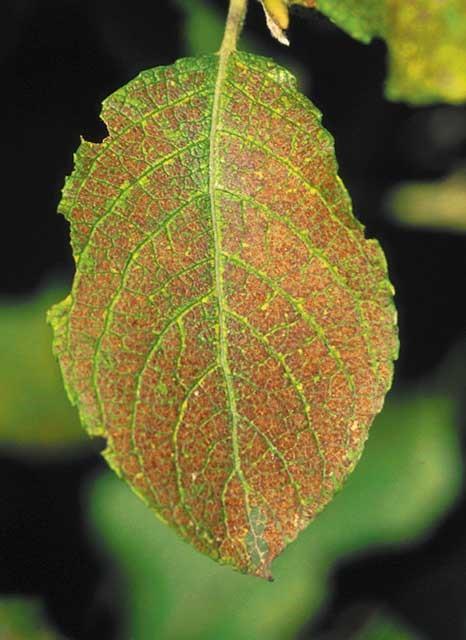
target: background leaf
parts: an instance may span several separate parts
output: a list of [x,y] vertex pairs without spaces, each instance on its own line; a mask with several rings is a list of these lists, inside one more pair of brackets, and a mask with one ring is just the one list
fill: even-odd
[[351,606],[332,622],[331,628],[321,633],[312,633],[309,637],[315,640],[420,640],[420,636],[409,627],[390,611],[370,602],[361,603]]
[[340,558],[364,550],[406,544],[425,534],[458,495],[461,481],[461,464],[455,420],[456,406],[449,397],[424,386],[422,391],[390,398],[383,413],[377,418],[363,458],[344,488],[310,528],[275,563],[275,583],[244,580],[242,576],[224,571],[206,558],[195,554],[152,517],[123,484],[110,475],[98,478],[91,490],[91,518],[104,546],[113,554],[124,576],[126,589],[123,599],[127,617],[125,637],[133,636],[137,640],[152,640],[155,636],[170,640],[213,640],[219,638],[230,640],[284,640],[293,638],[306,619],[318,610],[327,597],[330,571]]
[[184,13],[184,26],[185,40],[184,45],[188,53],[193,56],[215,52],[220,48],[224,30],[224,17],[222,13],[202,0],[173,0],[175,5],[179,7]]
[[103,115],[111,135],[100,145],[84,142],[77,153],[75,171],[66,183],[60,208],[69,220],[77,271],[71,295],[51,312],[56,348],[69,394],[90,433],[107,437],[106,459],[159,515],[202,552],[245,572],[268,578],[270,563],[326,504],[357,462],[374,415],[379,412],[391,380],[397,350],[396,317],[383,254],[376,241],[366,241],[337,172],[332,140],[320,123],[320,112],[296,90],[294,77],[265,58],[235,53],[228,58],[211,56],[181,60],[173,66],[147,71],[105,101]]
[[406,628],[398,621],[387,615],[379,612],[370,619],[366,626],[358,632],[351,636],[351,640],[415,640],[420,638]]
[[431,182],[408,182],[395,187],[387,196],[387,208],[393,218],[404,225],[462,233],[466,233],[466,168],[462,168],[443,179]]
[[1,640],[61,640],[58,634],[50,628],[40,605],[37,601],[29,599],[15,598],[5,598],[0,601],[0,636]]
[[386,18],[386,0],[344,0],[317,0],[316,6],[320,11],[326,15],[336,24],[343,29],[353,37],[365,43],[369,43],[373,37],[382,34],[385,28]]
[[387,96],[393,100],[403,100],[418,104],[440,101],[459,103],[466,101],[466,5],[463,0],[448,0],[440,2],[435,0],[318,0],[317,7],[339,26],[356,38],[367,43],[374,37],[381,37],[386,40],[389,53],[389,72],[386,89]]
[[0,447],[5,450],[20,452],[62,452],[63,448],[90,442],[84,430],[80,425],[76,410],[71,407],[63,392],[63,384],[58,366],[50,350],[52,333],[45,321],[47,308],[63,296],[63,287],[51,286],[30,299],[16,300],[3,300],[0,307]]

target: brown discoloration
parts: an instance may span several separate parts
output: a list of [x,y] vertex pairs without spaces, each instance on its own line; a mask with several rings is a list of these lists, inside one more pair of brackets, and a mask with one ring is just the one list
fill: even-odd
[[56,346],[67,386],[90,430],[108,437],[107,459],[147,503],[200,550],[243,571],[269,578],[269,563],[330,498],[352,468],[389,385],[397,342],[391,293],[382,252],[374,241],[366,241],[336,171],[332,140],[320,125],[320,115],[295,89],[291,77],[262,59],[236,54],[231,57],[218,112],[215,163],[209,155],[213,93],[217,68],[214,56],[143,74],[105,102],[103,115],[111,135],[99,146],[84,142],[78,153],[76,170],[67,183],[61,207],[71,222],[73,245],[78,268],[70,301],[55,311]]

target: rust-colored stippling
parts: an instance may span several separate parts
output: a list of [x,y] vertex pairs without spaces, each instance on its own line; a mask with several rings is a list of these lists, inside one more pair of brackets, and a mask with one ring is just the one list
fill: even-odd
[[397,344],[394,307],[383,254],[375,240],[365,240],[362,228],[353,216],[349,198],[338,176],[331,136],[321,127],[319,111],[297,91],[292,75],[263,58],[234,52],[220,74],[217,55],[183,60],[172,66],[146,71],[104,102],[103,116],[110,133],[101,145],[83,142],[77,154],[75,169],[66,184],[60,209],[69,220],[77,269],[71,295],[51,312],[55,344],[68,391],[90,433],[107,437],[106,459],[156,513],[199,550],[242,571],[269,578],[271,562],[329,500],[355,465],[372,422],[390,385]]

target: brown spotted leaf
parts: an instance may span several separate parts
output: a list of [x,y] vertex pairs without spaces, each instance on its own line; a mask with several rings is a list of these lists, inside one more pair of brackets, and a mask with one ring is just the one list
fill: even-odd
[[51,311],[56,347],[68,391],[90,433],[107,437],[106,460],[163,520],[201,551],[246,573],[268,577],[271,561],[327,503],[358,460],[371,421],[381,407],[392,376],[392,363],[397,347],[394,308],[383,255],[376,241],[366,241],[337,172],[331,136],[321,127],[319,111],[296,89],[294,77],[267,59],[234,52],[228,57],[209,56],[182,60],[172,66],[146,71],[105,101],[102,114],[110,133],[101,145],[83,142],[77,154],[74,174],[67,180],[60,209],[70,222],[77,271],[70,296]]

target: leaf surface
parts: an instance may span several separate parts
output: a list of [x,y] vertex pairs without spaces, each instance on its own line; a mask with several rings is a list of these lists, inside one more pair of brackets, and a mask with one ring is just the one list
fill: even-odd
[[375,37],[381,37],[386,40],[389,52],[389,72],[386,89],[388,97],[395,100],[404,100],[414,103],[428,103],[439,101],[457,103],[466,102],[466,3],[462,0],[334,0],[317,0],[317,8],[353,37],[367,43]]
[[83,142],[77,154],[75,170],[64,188],[61,210],[70,221],[77,271],[71,295],[51,312],[56,348],[69,394],[90,432],[107,437],[106,460],[161,517],[201,551],[244,572],[269,578],[269,563],[327,503],[358,460],[371,421],[381,407],[392,376],[392,361],[397,351],[394,308],[383,255],[376,241],[366,241],[361,226],[352,215],[350,200],[337,174],[332,139],[320,124],[320,113],[297,91],[293,76],[264,58],[236,52],[226,57],[210,56],[181,60],[172,66],[146,71],[106,100],[102,114],[110,133],[101,145]]

